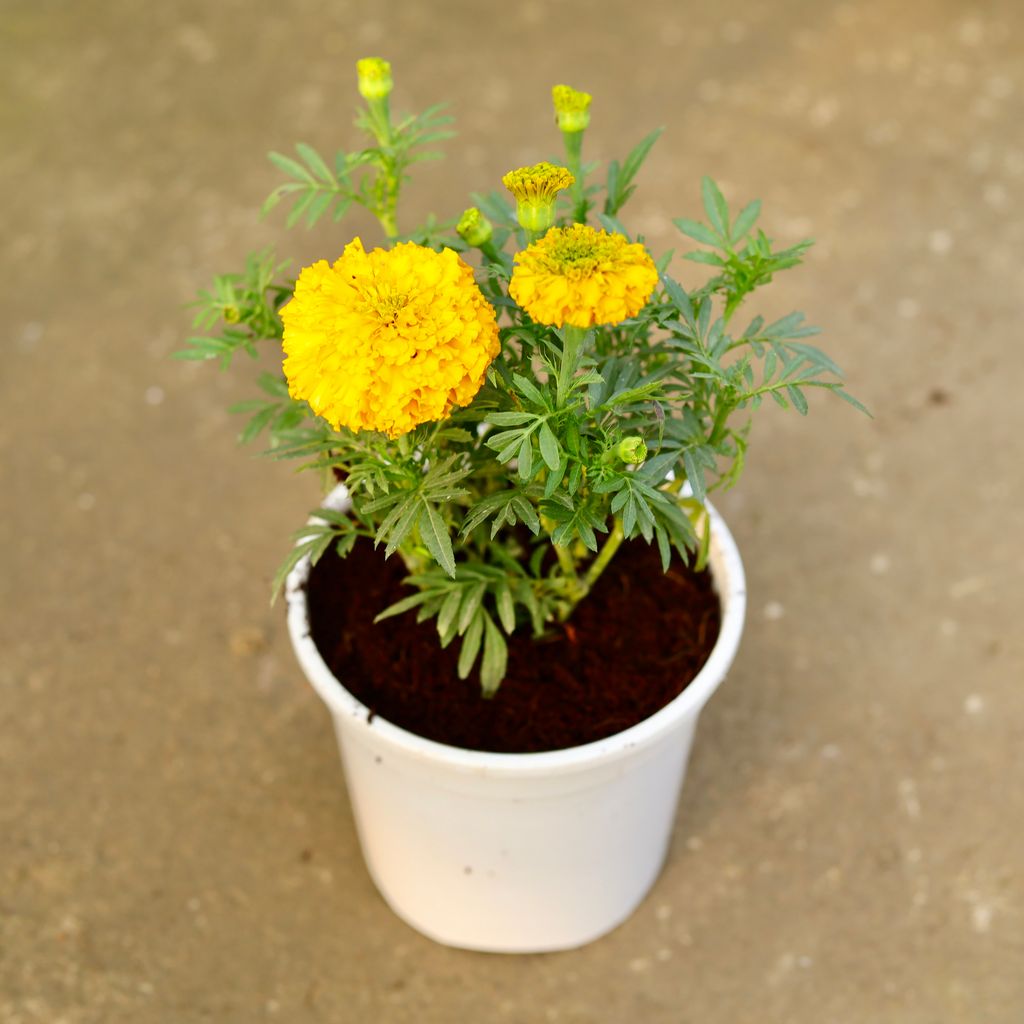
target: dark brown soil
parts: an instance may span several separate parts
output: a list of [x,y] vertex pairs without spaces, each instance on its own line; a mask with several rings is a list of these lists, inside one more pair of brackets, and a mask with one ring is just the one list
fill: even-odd
[[554,627],[551,636],[535,642],[526,623],[509,640],[509,673],[494,698],[482,699],[475,671],[466,681],[457,678],[458,639],[442,651],[433,620],[417,625],[414,611],[373,625],[375,614],[413,591],[402,584],[406,569],[396,556],[386,562],[381,551],[362,539],[344,561],[331,551],[313,568],[308,586],[312,636],[329,667],[347,689],[376,714],[412,732],[456,747],[499,752],[533,752],[571,747],[612,735],[649,717],[680,693],[704,664],[720,630],[720,606],[707,572],[697,574],[676,562],[663,574],[657,551],[640,542],[626,543],[567,625]]

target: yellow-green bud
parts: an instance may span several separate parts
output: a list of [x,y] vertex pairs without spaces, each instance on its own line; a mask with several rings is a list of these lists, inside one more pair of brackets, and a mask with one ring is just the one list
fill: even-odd
[[620,442],[616,450],[618,457],[625,463],[639,465],[646,460],[648,452],[644,440],[638,436],[629,436]]
[[457,225],[456,230],[459,235],[469,246],[478,248],[490,241],[493,233],[492,223],[475,207],[470,207],[462,215]]
[[501,178],[503,183],[517,200],[517,217],[520,224],[525,230],[537,233],[547,231],[555,222],[555,202],[558,192],[576,182],[573,174],[566,168],[543,162],[533,166],[521,168],[509,172]]
[[390,63],[380,58],[365,58],[357,61],[358,87],[360,94],[368,101],[385,98],[389,95],[393,87]]
[[590,94],[576,90],[566,85],[555,85],[552,90],[552,95],[556,118],[559,129],[564,132],[582,132],[588,127],[590,118],[589,109],[592,98]]
[[238,307],[232,304],[223,307],[222,315],[225,322],[231,324],[240,322],[241,318],[241,313]]

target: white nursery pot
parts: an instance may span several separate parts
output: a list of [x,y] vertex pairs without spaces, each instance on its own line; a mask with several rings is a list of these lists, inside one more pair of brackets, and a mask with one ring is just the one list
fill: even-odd
[[[449,946],[492,952],[542,952],[580,947],[622,923],[641,902],[658,875],[665,858],[698,715],[725,675],[738,648],[745,612],[745,578],[739,552],[724,522],[709,505],[712,527],[710,566],[722,609],[720,635],[704,667],[678,697],[646,720],[609,738],[564,750],[518,754],[481,752],[448,746],[410,733],[370,713],[329,671],[310,636],[305,586],[310,564],[304,559],[288,577],[288,627],[301,667],[332,713],[359,838],[370,875],[394,912],[422,934]],[[340,485],[324,501],[326,508],[348,509],[347,491]]]

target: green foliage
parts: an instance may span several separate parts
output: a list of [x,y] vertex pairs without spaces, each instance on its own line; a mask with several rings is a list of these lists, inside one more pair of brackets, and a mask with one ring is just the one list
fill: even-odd
[[281,339],[282,327],[278,311],[291,295],[294,282],[283,282],[274,280],[289,265],[288,261],[276,263],[272,250],[268,249],[248,256],[243,273],[218,275],[210,289],[201,291],[193,306],[197,308],[192,326],[207,332],[218,326],[217,333],[191,336],[186,341],[187,348],[174,353],[174,358],[193,361],[219,359],[223,369],[228,366],[239,349],[254,358],[257,354],[256,343],[265,339]]
[[[487,382],[470,405],[399,438],[333,429],[290,396],[284,378],[264,373],[257,382],[262,395],[232,408],[247,417],[240,440],[266,439],[268,456],[344,480],[353,504],[349,514],[320,509],[299,533],[274,588],[304,556],[317,560],[332,548],[344,556],[361,536],[404,560],[410,594],[379,614],[378,621],[408,613],[435,620],[441,646],[459,642],[458,672],[465,679],[477,666],[484,695],[493,695],[507,669],[507,637],[518,630],[537,636],[569,616],[594,585],[624,539],[656,544],[666,570],[674,554],[703,565],[711,536],[703,503],[709,490],[734,485],[745,463],[752,415],[767,397],[783,408],[807,414],[811,389],[828,390],[863,410],[843,389],[841,369],[806,339],[818,333],[796,312],[768,324],[758,315],[738,334],[730,324],[739,306],[778,272],[800,263],[811,242],[779,250],[757,226],[761,203],[751,201],[734,215],[713,180],[701,183],[705,220],[676,219],[679,231],[702,246],[684,258],[715,268],[710,280],[690,291],[668,273],[671,252],[656,260],[661,279],[643,312],[632,320],[587,331],[536,325],[507,293],[515,254],[527,241],[506,195],[473,195],[474,204],[493,225],[493,236],[480,247],[480,288],[501,316],[501,353],[488,370]],[[400,235],[397,222],[398,196],[411,164],[438,155],[429,147],[451,135],[440,107],[393,121],[385,98],[368,101],[357,122],[372,144],[328,161],[308,144],[297,144],[295,157],[273,152],[270,160],[288,179],[271,192],[263,212],[290,199],[287,226],[343,216],[354,203],[376,215],[387,237],[471,254],[452,230],[458,218],[433,219]],[[291,294],[292,282],[276,280],[284,267],[268,251],[249,258],[243,273],[219,276],[200,296],[194,324],[204,333],[189,339],[179,358],[229,361],[239,349],[255,356],[259,341],[281,339],[280,307]],[[582,162],[582,133],[566,134],[567,159],[578,181],[561,205],[561,222],[584,221],[594,211],[604,229],[630,237],[620,217],[661,129],[649,134],[621,161],[610,162],[603,185],[587,180],[597,165]]]
[[397,238],[396,207],[401,184],[408,178],[407,169],[415,163],[441,158],[438,150],[425,148],[454,136],[447,128],[453,119],[441,113],[443,105],[436,105],[418,115],[406,117],[394,125],[381,110],[382,104],[370,103],[357,120],[357,125],[374,138],[377,144],[351,153],[338,150],[331,165],[309,143],[296,143],[297,159],[273,151],[268,158],[289,180],[277,186],[264,201],[262,212],[265,216],[285,198],[291,199],[292,205],[286,221],[289,229],[303,220],[310,228],[329,212],[335,221],[340,221],[354,202],[378,218],[389,238]]

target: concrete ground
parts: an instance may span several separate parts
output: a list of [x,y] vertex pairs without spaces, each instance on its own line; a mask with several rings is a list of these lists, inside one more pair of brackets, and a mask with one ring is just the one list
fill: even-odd
[[[6,0],[0,13],[2,268],[0,678],[0,1023],[5,1024],[506,1021],[713,1024],[1015,1024],[1024,1018],[1023,544],[1022,257],[1024,250],[1024,10],[1014,1],[793,0],[647,4],[364,0],[136,4]],[[294,665],[280,608],[267,608],[268,584],[294,529],[317,500],[316,482],[237,450],[226,404],[252,395],[251,374],[173,362],[195,289],[271,240],[300,263],[336,255],[354,233],[379,240],[367,220],[287,236],[253,212],[278,178],[263,154],[301,139],[327,150],[352,143],[353,60],[374,53],[394,61],[400,108],[451,97],[462,133],[446,164],[425,166],[410,196],[409,219],[433,206],[449,214],[511,167],[556,153],[547,89],[562,80],[596,94],[588,152],[607,161],[655,124],[668,128],[642,178],[630,220],[659,249],[684,245],[668,218],[699,213],[699,175],[713,173],[732,199],[764,198],[766,228],[780,240],[820,239],[807,266],[778,280],[765,310],[806,309],[875,420],[822,397],[808,422],[774,410],[761,417],[742,487],[720,499],[748,563],[752,612],[736,670],[704,714],[669,862],[647,903],[616,933],[577,953],[503,958],[439,948],[395,920],[372,888],[357,850],[328,717]]]

